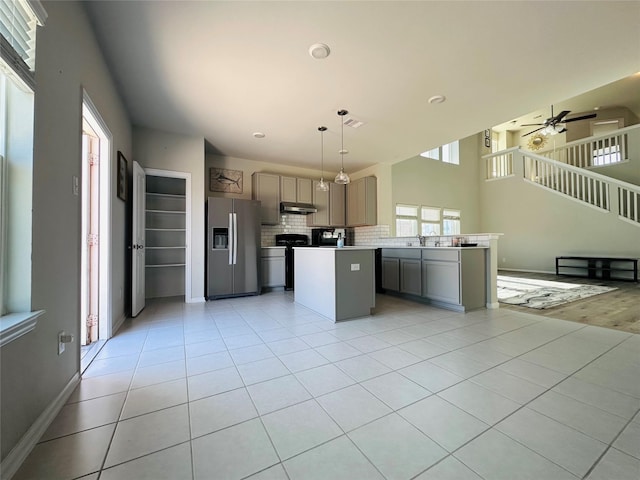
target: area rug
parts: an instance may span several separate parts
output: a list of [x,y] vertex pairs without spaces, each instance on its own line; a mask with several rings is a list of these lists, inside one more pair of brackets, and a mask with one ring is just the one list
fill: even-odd
[[498,275],[497,280],[497,294],[499,302],[507,304],[538,309],[545,309],[615,290],[617,288],[592,285],[585,285],[524,278],[507,277]]

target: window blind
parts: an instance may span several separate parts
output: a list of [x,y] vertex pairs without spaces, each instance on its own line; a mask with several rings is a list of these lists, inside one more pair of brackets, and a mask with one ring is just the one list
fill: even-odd
[[14,73],[30,88],[34,89],[34,80],[36,41],[36,31],[37,25],[44,25],[46,14],[39,1],[15,0],[0,0],[0,56],[6,66]]

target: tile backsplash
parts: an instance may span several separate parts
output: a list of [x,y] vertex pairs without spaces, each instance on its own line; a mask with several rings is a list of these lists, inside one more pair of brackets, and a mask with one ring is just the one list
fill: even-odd
[[280,220],[280,224],[276,225],[262,225],[261,242],[262,246],[275,246],[275,235],[278,234],[289,233],[304,234],[311,238],[311,227],[307,227],[307,218],[305,215],[285,214],[281,214]]

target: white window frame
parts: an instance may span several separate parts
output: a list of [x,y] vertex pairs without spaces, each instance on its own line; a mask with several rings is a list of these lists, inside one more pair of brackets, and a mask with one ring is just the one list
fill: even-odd
[[433,160],[454,165],[460,165],[459,145],[459,141],[455,141],[450,143],[449,143],[421,153],[420,156]]
[[[12,157],[13,153],[7,150],[7,135],[12,137],[18,132],[18,149],[23,148],[17,156],[20,162],[31,162],[33,147],[33,111],[29,112],[31,130],[26,134],[24,129],[14,127],[17,112],[24,113],[22,109],[26,103],[33,110],[36,29],[38,25],[44,25],[47,15],[38,0],[19,0],[3,1],[0,7],[0,69],[3,73],[0,84],[0,254],[0,348],[34,329],[38,318],[44,311],[29,311],[31,306],[31,264],[23,266],[29,271],[27,276],[21,276],[16,282],[13,276],[19,270],[25,270],[9,264],[10,243],[17,240],[10,238],[9,231],[11,219],[9,209],[13,209],[8,202],[12,197],[14,206],[21,205],[20,200],[14,199],[16,192],[27,192],[23,187],[17,186],[17,190],[10,190]],[[31,214],[16,219],[20,228],[18,232],[28,231],[28,243],[29,249],[31,244]],[[9,279],[17,292],[21,291],[20,298],[16,300],[9,288]],[[20,251],[19,258],[31,258],[30,251]],[[19,105],[16,112],[11,106],[14,101]],[[18,95],[18,90],[26,93],[30,97]],[[16,304],[21,311],[12,312]],[[28,157],[24,157],[25,147],[29,152]],[[31,204],[22,207],[31,210]],[[12,261],[21,262],[12,255]],[[13,214],[13,218],[22,216]],[[9,269],[15,270],[12,274]]]
[[[461,232],[461,211],[455,209],[443,208],[442,213],[442,221],[443,231],[442,229],[444,235],[459,235]],[[447,226],[454,227],[450,229]]]
[[[461,233],[461,211],[456,209],[423,205],[414,205],[398,203],[395,210],[395,225],[396,237],[414,237],[418,235],[427,236],[432,236],[457,235]],[[411,221],[413,226],[412,230],[416,232],[409,235],[401,235],[398,221],[406,222]],[[450,233],[445,232],[445,222],[456,227],[454,232]],[[398,213],[400,207],[406,210],[415,209],[415,215],[411,215],[407,213]],[[424,214],[428,211],[437,212],[437,220],[430,218]],[[425,231],[425,226],[429,226],[436,227],[429,231]]]

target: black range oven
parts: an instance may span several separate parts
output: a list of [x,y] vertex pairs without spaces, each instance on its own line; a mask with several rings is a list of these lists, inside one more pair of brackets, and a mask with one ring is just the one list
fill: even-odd
[[309,236],[302,234],[278,234],[275,236],[276,246],[285,246],[285,290],[292,290],[294,287],[294,255],[293,246],[309,246]]

